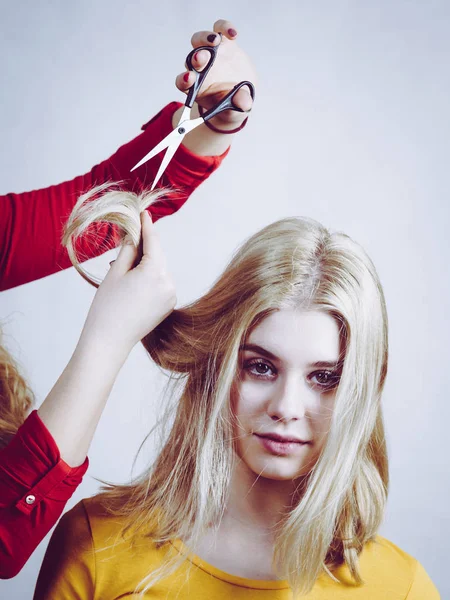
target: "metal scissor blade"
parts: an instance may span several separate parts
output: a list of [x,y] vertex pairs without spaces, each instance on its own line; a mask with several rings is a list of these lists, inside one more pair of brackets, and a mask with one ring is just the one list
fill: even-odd
[[[158,154],[158,153],[167,148],[173,143],[175,143],[176,138],[180,138],[180,132],[179,134],[178,129],[175,129],[170,133],[142,159],[129,171],[133,171],[149,160]],[[181,138],[184,137],[184,134]]]
[[179,146],[184,136],[183,134],[179,139],[177,143],[175,142],[170,146],[169,146],[160,166],[151,188],[153,190],[161,177],[167,166],[171,160]]
[[176,132],[178,139],[171,144],[168,148],[166,153],[161,163],[160,167],[152,185],[151,190],[153,190],[158,182],[161,176],[183,140],[185,135],[203,123],[203,118],[200,117],[196,119],[190,120],[180,121],[178,126],[170,135]]
[[198,117],[198,118],[190,120],[184,122],[180,122],[178,127],[183,127],[184,129],[184,135],[185,135],[200,125],[204,123],[204,121],[202,117]]

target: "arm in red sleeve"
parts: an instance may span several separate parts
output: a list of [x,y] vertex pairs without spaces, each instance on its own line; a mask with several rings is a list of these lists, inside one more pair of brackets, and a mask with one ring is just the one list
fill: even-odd
[[61,459],[57,445],[38,415],[37,411],[33,411],[29,416],[8,445],[0,451],[0,578],[4,579],[11,578],[18,574],[37,546],[58,520],[67,502],[80,483],[88,467],[88,459],[80,466],[72,468]]
[[[131,173],[130,169],[172,130],[172,115],[182,105],[174,102],[167,106],[147,124],[143,126],[143,133],[117,150],[110,158],[92,168],[90,172],[71,181],[40,190],[17,194],[11,193],[0,197],[0,291],[8,289],[46,276],[71,266],[66,250],[61,244],[63,226],[80,194],[101,183],[123,181],[122,188],[128,191],[139,192],[151,186],[162,158],[158,156]],[[176,195],[164,198],[150,207],[153,220],[172,214],[184,204],[191,194],[221,163],[227,152],[220,156],[197,156],[181,145],[164,174],[160,186],[170,186],[179,191]],[[88,239],[76,246],[84,260],[98,255],[116,245],[114,227],[108,224],[95,224],[96,246],[90,246]]]

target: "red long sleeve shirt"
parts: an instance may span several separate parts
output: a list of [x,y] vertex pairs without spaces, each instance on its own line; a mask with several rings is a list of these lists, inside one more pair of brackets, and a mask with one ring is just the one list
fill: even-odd
[[[71,266],[67,253],[60,243],[63,227],[79,195],[96,185],[109,181],[122,181],[123,189],[138,192],[151,186],[162,158],[156,157],[131,173],[130,169],[163,138],[172,130],[172,116],[181,104],[171,103],[142,128],[143,133],[117,150],[111,157],[93,168],[90,172],[71,181],[40,190],[18,194],[9,194],[0,197],[0,290],[11,288],[46,276]],[[88,457],[81,467],[72,468],[61,459],[57,445],[38,415],[37,411],[33,411],[8,445],[0,451],[0,578],[13,578],[22,568],[36,547],[55,524],[88,468]],[[214,157],[199,157],[181,145],[166,171],[160,184],[178,189],[178,194],[165,197],[150,207],[153,221],[177,211],[185,202],[189,196],[220,164],[226,154]],[[99,245],[95,247],[82,243],[79,247],[84,259],[92,258],[110,248],[115,238],[115,227],[108,225],[99,225],[95,231]]]

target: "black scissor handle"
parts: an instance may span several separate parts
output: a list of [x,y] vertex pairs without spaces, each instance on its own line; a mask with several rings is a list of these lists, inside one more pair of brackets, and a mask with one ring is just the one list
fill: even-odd
[[204,113],[202,117],[205,122],[208,121],[222,112],[226,110],[233,110],[239,112],[249,112],[251,111],[246,111],[234,105],[233,99],[238,90],[245,86],[248,86],[252,100],[254,100],[255,96],[255,89],[253,84],[249,81],[242,81],[235,86],[221,101],[221,102]]
[[[195,102],[199,89],[210,70],[216,58],[218,48],[220,44],[215,46],[201,46],[193,49],[188,55],[186,59],[186,65],[188,70],[196,72],[196,80],[189,90],[185,104],[188,108],[192,108],[194,102]],[[210,54],[210,59],[202,71],[197,71],[191,62],[193,57],[199,50],[207,50]]]

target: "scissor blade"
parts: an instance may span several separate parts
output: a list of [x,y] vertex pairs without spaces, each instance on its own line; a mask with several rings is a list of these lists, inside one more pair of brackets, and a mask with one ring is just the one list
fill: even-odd
[[151,190],[154,189],[164,171],[183,140],[185,135],[203,123],[203,119],[200,117],[195,120],[180,121],[176,129],[171,133],[177,133],[178,140],[173,142],[168,148],[153,183]]
[[164,149],[169,147],[173,143],[175,143],[175,139],[181,137],[177,129],[175,129],[169,134],[156,146],[146,155],[145,155],[143,159],[138,162],[130,171],[132,171],[136,169],[149,160],[155,156]]
[[204,123],[204,121],[202,117],[198,117],[198,118],[182,122],[179,123],[178,127],[180,127],[184,128],[184,134],[182,135],[185,135],[200,125]]
[[167,166],[171,160],[182,141],[184,135],[179,137],[178,142],[174,142],[173,145],[169,146],[160,166],[151,188],[153,190],[164,172]]

